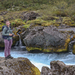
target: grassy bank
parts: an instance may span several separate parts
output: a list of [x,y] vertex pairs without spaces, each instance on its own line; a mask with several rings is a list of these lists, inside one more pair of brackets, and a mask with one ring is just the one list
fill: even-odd
[[73,0],[20,0],[22,1],[18,0],[10,0],[6,1],[8,0],[2,0],[4,1],[0,0],[0,10],[4,10],[13,11],[26,10],[39,10],[39,11],[44,13],[45,16],[46,14],[49,15],[62,15],[60,14],[65,15],[71,15],[75,14],[75,1]]
[[[9,1],[5,0],[0,0],[0,13],[4,12],[2,11],[7,11],[8,13],[4,15],[0,15],[0,31],[1,29],[1,28],[4,24],[4,19],[9,19],[11,23],[11,25],[16,27],[16,26],[20,25],[24,25],[25,28],[28,28],[29,27],[32,22],[34,24],[31,26],[36,26],[40,24],[40,25],[45,26],[54,25],[58,27],[61,23],[66,24],[64,25],[75,26],[75,1],[73,0],[20,0],[22,1],[18,0],[14,1],[16,0],[7,0]],[[26,24],[25,21],[21,20],[21,19],[20,17],[22,12],[23,12],[25,11],[36,11],[36,13],[40,14],[41,18],[38,18],[35,20],[28,21]]]

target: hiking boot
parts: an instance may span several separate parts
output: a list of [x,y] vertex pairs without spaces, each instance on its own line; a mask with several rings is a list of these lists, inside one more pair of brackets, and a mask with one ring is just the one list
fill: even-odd
[[5,60],[9,59],[9,56],[8,56],[4,58],[6,59]]
[[13,59],[13,57],[11,55],[7,56],[11,59]]

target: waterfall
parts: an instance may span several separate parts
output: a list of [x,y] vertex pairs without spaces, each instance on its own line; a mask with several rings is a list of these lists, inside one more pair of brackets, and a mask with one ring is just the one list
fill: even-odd
[[25,45],[24,47],[21,40],[21,36],[20,36],[19,32],[17,33],[19,36],[19,41],[17,41],[14,48],[16,48],[17,50],[21,49],[19,50],[26,50],[26,49]]
[[19,33],[17,33],[19,36],[19,46],[24,46],[22,44],[21,37]]

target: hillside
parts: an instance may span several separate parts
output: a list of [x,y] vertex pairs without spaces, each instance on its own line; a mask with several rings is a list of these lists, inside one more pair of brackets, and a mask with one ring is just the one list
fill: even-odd
[[[58,13],[58,9],[59,11],[60,9],[61,13],[68,13],[66,14],[71,15],[75,14],[75,1],[73,0],[20,0],[22,1],[18,0],[0,0],[0,10],[6,10],[11,11],[9,10],[14,11],[19,10],[17,11],[22,10],[39,10],[48,11],[47,15],[48,14],[51,13],[51,15],[54,11],[55,13],[54,14]],[[72,10],[72,11],[71,12],[71,10]]]

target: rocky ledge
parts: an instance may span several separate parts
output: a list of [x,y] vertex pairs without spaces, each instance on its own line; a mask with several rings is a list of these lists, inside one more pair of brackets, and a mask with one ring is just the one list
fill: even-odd
[[50,69],[47,67],[43,66],[41,71],[41,75],[75,75],[75,65],[67,65],[65,64],[61,61],[52,61],[50,64],[50,68],[52,69]]
[[18,57],[20,58],[9,59],[5,60],[5,58],[1,57],[0,58],[0,75],[40,75],[40,71],[37,69],[39,68],[37,68],[26,58]]

